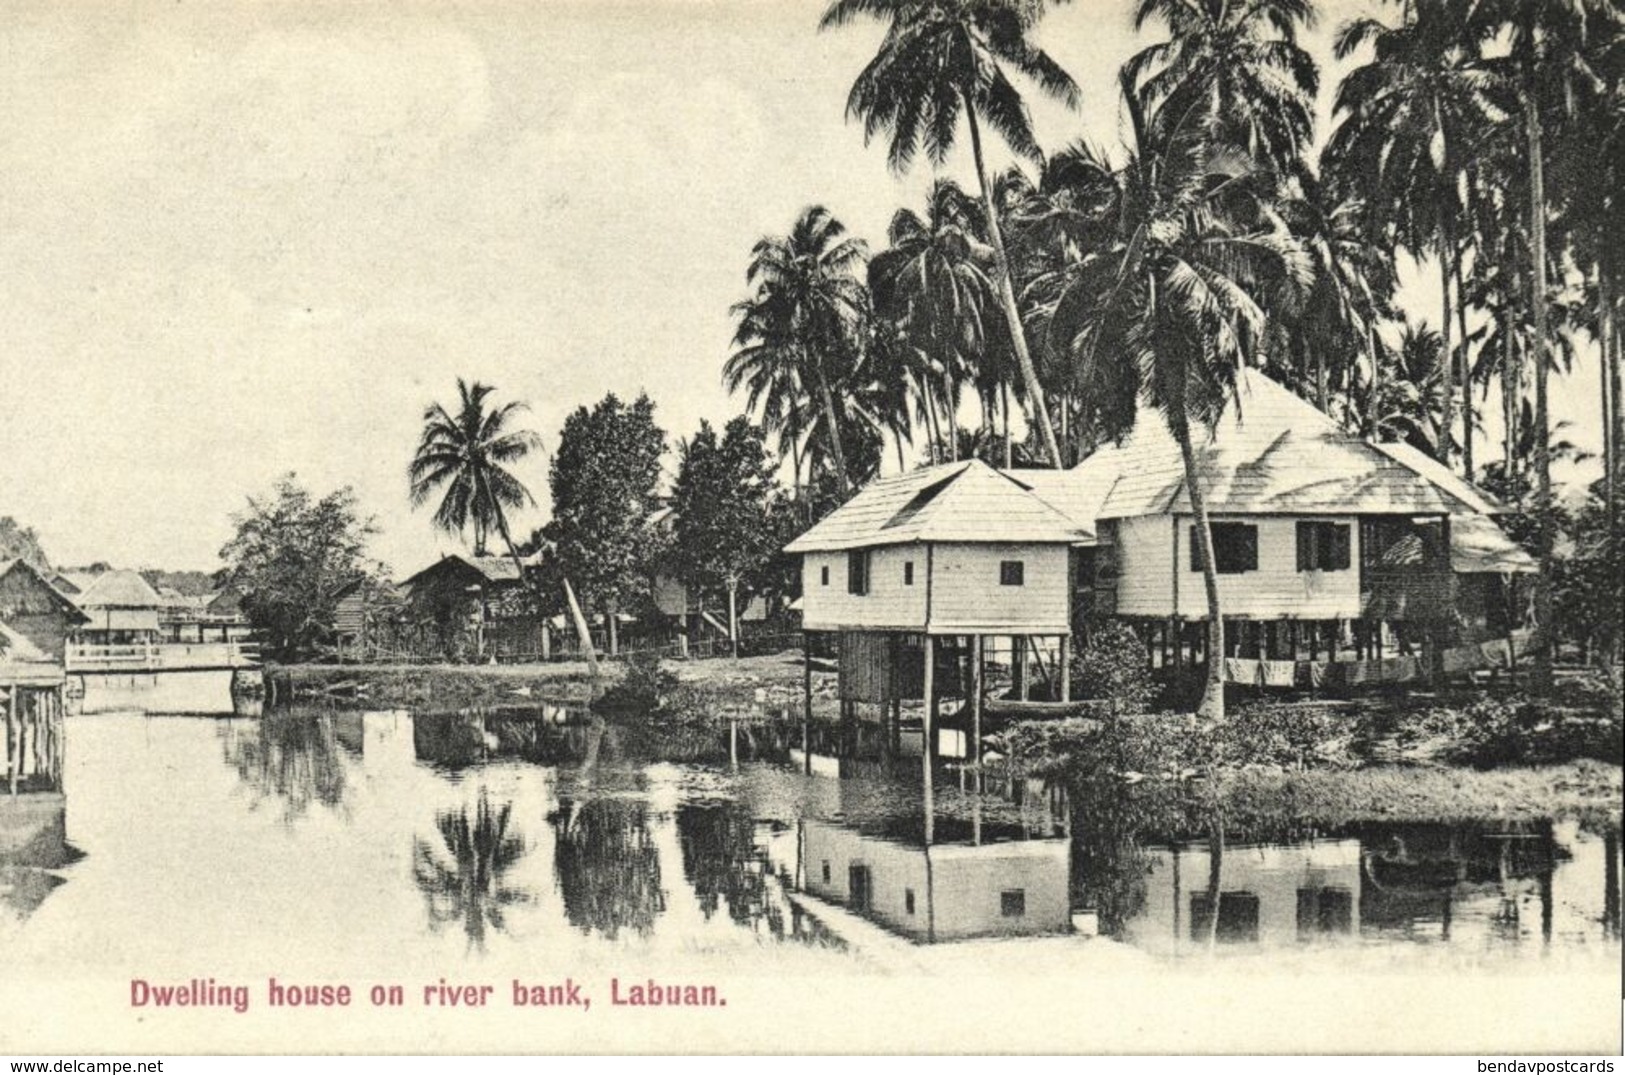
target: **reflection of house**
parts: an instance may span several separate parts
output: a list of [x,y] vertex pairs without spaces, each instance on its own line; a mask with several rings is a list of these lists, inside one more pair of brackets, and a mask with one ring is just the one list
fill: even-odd
[[39,572],[24,560],[0,561],[0,622],[27,641],[45,657],[61,661],[67,637],[77,627],[86,622],[87,617],[73,602],[59,591]]
[[1206,845],[1147,849],[1145,906],[1126,926],[1135,943],[1151,948],[1175,950],[1208,942],[1279,945],[1320,938],[1357,935],[1360,931],[1361,841],[1343,838],[1293,847],[1236,845],[1225,847],[1218,863],[1217,921],[1212,900],[1214,861]]
[[[398,584],[405,601],[407,618],[448,656],[467,656],[477,658],[538,654],[543,649],[543,619],[531,608],[524,580],[512,557],[450,554]],[[527,573],[540,564],[540,558],[533,556],[522,561]]]
[[914,940],[947,941],[990,936],[1012,936],[1064,932],[1070,928],[1069,876],[1071,843],[1065,839],[1036,839],[983,844],[932,844],[921,846],[867,835],[851,828],[814,820],[802,821],[800,875],[808,893],[844,906]]

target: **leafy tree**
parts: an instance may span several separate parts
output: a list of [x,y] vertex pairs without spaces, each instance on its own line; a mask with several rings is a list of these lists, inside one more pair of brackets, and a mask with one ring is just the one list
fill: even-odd
[[[508,469],[540,446],[540,438],[532,431],[511,428],[514,417],[527,408],[517,400],[492,408],[485,403],[495,389],[476,381],[471,385],[458,378],[459,402],[455,416],[439,404],[431,404],[423,414],[424,428],[408,471],[412,506],[420,507],[440,492],[441,498],[434,517],[437,527],[460,536],[472,527],[475,556],[484,556],[488,537],[493,531],[499,536],[522,581],[530,579],[511,534],[507,511],[535,503],[531,493]],[[590,634],[565,573],[562,583],[592,679],[596,680],[599,672]]]
[[628,406],[611,392],[590,410],[582,406],[566,419],[550,474],[554,518],[541,530],[558,571],[580,583],[584,603],[607,618],[611,653],[619,651],[616,615],[647,595],[650,570],[660,550],[660,540],[649,519],[655,507],[665,436],[654,420],[654,404],[643,393]]
[[697,434],[680,445],[678,471],[673,489],[674,538],[670,556],[678,577],[688,586],[701,592],[727,591],[730,634],[735,657],[738,653],[738,611],[740,590],[760,592],[787,536],[780,524],[785,515],[776,508],[781,497],[762,433],[741,415],[729,421],[720,440],[710,425],[703,421]]
[[219,554],[227,565],[226,582],[242,593],[242,607],[270,654],[286,659],[309,655],[330,636],[336,603],[331,595],[338,587],[360,575],[383,575],[383,567],[366,555],[367,540],[377,531],[372,518],[361,516],[355,493],[348,486],[317,498],[290,473],[279,479],[267,497],[249,497],[247,509],[231,517],[237,531]]
[[1009,73],[1017,73],[1035,83],[1045,94],[1075,108],[1080,96],[1075,82],[1047,53],[1032,44],[1031,34],[1048,5],[1038,0],[835,0],[822,17],[820,29],[840,28],[860,18],[875,18],[888,26],[879,51],[854,82],[847,101],[847,117],[863,121],[866,139],[883,130],[890,134],[889,161],[894,170],[905,171],[922,145],[932,164],[942,165],[957,139],[962,115],[967,125],[976,174],[986,210],[998,294],[1034,421],[1041,433],[1050,465],[1060,468],[1062,459],[1038,374],[1029,351],[982,142],[982,122],[986,122],[1018,156],[1036,160],[1040,155],[1027,108]]
[[0,561],[22,559],[43,573],[51,571],[49,560],[39,542],[35,531],[30,527],[21,526],[12,516],[2,516],[0,520]]

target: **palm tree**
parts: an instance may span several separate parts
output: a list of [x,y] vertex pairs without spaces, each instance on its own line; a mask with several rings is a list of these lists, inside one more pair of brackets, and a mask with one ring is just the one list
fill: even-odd
[[[998,301],[990,276],[994,269],[991,248],[985,243],[985,215],[980,204],[951,180],[939,180],[932,186],[924,219],[907,208],[897,211],[888,231],[889,248],[873,257],[869,266],[869,282],[875,305],[922,354],[935,356],[936,376],[926,392],[935,394],[949,425],[950,457],[957,461],[957,411],[962,384],[991,363],[983,360],[988,348],[987,310]],[[942,434],[933,432],[933,446]]]
[[1554,641],[1552,572],[1555,535],[1551,474],[1548,353],[1553,341],[1550,331],[1548,220],[1553,204],[1548,201],[1545,176],[1547,127],[1572,122],[1578,105],[1610,94],[1618,94],[1599,74],[1600,63],[1610,55],[1617,61],[1625,19],[1611,0],[1488,0],[1472,10],[1463,31],[1470,41],[1495,44],[1505,52],[1485,65],[1501,75],[1501,84],[1515,92],[1528,172],[1530,251],[1529,301],[1534,341],[1534,455],[1540,572],[1535,585],[1535,610],[1539,631],[1535,654],[1536,687],[1550,687]]
[[1243,147],[1254,160],[1284,173],[1299,166],[1312,136],[1314,100],[1320,78],[1312,57],[1295,42],[1298,28],[1313,23],[1314,11],[1310,0],[1136,0],[1133,22],[1137,31],[1156,18],[1169,27],[1170,40],[1147,47],[1130,60],[1127,69],[1148,111],[1154,139],[1165,136],[1162,126],[1193,123],[1217,140]]
[[[1373,59],[1350,72],[1339,86],[1333,108],[1337,121],[1323,155],[1324,166],[1342,196],[1357,198],[1365,205],[1372,234],[1384,236],[1388,248],[1402,247],[1418,258],[1430,253],[1438,257],[1442,299],[1443,375],[1440,380],[1444,425],[1453,426],[1456,354],[1451,320],[1465,326],[1460,294],[1452,305],[1452,283],[1459,282],[1464,208],[1462,190],[1468,148],[1485,138],[1500,117],[1492,80],[1462,35],[1460,15],[1452,0],[1413,0],[1417,15],[1396,28],[1366,17],[1341,26],[1333,46],[1338,59],[1346,59],[1370,44]],[[1453,438],[1443,438],[1447,453]]]
[[[530,491],[508,470],[542,445],[535,431],[511,428],[516,417],[528,408],[516,400],[491,409],[485,402],[495,388],[475,381],[471,386],[460,377],[457,382],[459,401],[455,415],[436,402],[425,409],[420,442],[408,470],[411,504],[420,508],[439,492],[440,502],[433,517],[437,527],[461,537],[472,527],[475,556],[485,555],[487,538],[493,531],[500,537],[522,583],[530,577],[511,535],[507,511],[535,504]],[[598,679],[597,659],[589,632],[568,578],[563,587],[592,680]]]
[[730,391],[745,385],[754,399],[797,398],[811,391],[822,411],[825,442],[843,498],[852,489],[835,401],[837,392],[846,386],[859,357],[869,310],[868,292],[857,272],[866,256],[863,241],[847,236],[845,227],[821,205],[804,209],[788,235],[763,237],[754,247],[746,281],[754,288],[751,296],[733,307],[739,323],[734,338],[735,352],[723,369]]
[[1233,395],[1237,370],[1255,361],[1266,318],[1258,298],[1269,281],[1300,288],[1310,283],[1310,262],[1266,204],[1272,185],[1244,152],[1213,143],[1189,125],[1151,124],[1126,68],[1120,80],[1134,141],[1120,167],[1098,157],[1092,163],[1097,183],[1115,191],[1103,212],[1118,230],[1110,242],[1066,268],[1048,325],[1053,348],[1073,356],[1083,383],[1102,386],[1106,397],[1123,402],[1100,413],[1102,421],[1116,421],[1119,436],[1134,419],[1136,395],[1161,412],[1180,447],[1204,580],[1209,627],[1209,658],[1200,714],[1222,720],[1224,631],[1207,509],[1193,442],[1193,426],[1209,426]]
[[895,171],[905,171],[922,145],[933,164],[943,164],[957,139],[961,113],[967,125],[977,179],[986,211],[999,297],[1033,417],[1040,430],[1052,466],[1061,467],[1061,456],[1040,382],[1028,347],[984,153],[981,125],[984,120],[1018,156],[1036,160],[1040,155],[1025,104],[1007,72],[1012,70],[1031,79],[1048,95],[1075,108],[1080,97],[1075,82],[1052,58],[1031,43],[1030,34],[1046,8],[1046,0],[835,0],[821,19],[820,30],[844,26],[863,16],[888,24],[880,50],[855,80],[848,98],[847,117],[863,121],[866,140],[883,129],[890,133],[889,163]]

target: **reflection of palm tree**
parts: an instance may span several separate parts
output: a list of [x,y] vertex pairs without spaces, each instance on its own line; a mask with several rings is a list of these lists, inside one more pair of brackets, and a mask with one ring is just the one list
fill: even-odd
[[427,840],[414,841],[414,880],[426,899],[430,921],[436,930],[451,922],[460,922],[471,947],[484,951],[487,926],[501,932],[505,927],[505,907],[531,900],[529,892],[503,884],[503,876],[526,852],[524,839],[508,832],[512,802],[494,810],[486,793],[482,790],[471,822],[468,808],[436,814],[436,825],[451,862],[445,862]]
[[240,778],[261,797],[275,797],[285,801],[288,821],[303,814],[314,801],[333,808],[342,804],[346,789],[346,766],[334,730],[332,715],[303,712],[282,712],[263,717],[248,734],[240,734],[241,726],[228,721],[223,728],[226,761],[237,769]]
[[567,801],[549,819],[555,829],[555,873],[570,924],[586,933],[596,930],[612,941],[624,928],[644,937],[652,932],[655,919],[665,908],[658,851],[649,833],[647,803],[601,797],[573,804]]

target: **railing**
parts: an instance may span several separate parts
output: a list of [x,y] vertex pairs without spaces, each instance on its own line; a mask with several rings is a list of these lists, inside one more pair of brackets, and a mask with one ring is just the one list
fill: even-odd
[[65,647],[64,666],[67,672],[143,672],[256,667],[259,663],[258,643],[243,641],[196,643],[163,642],[116,645],[70,643]]

